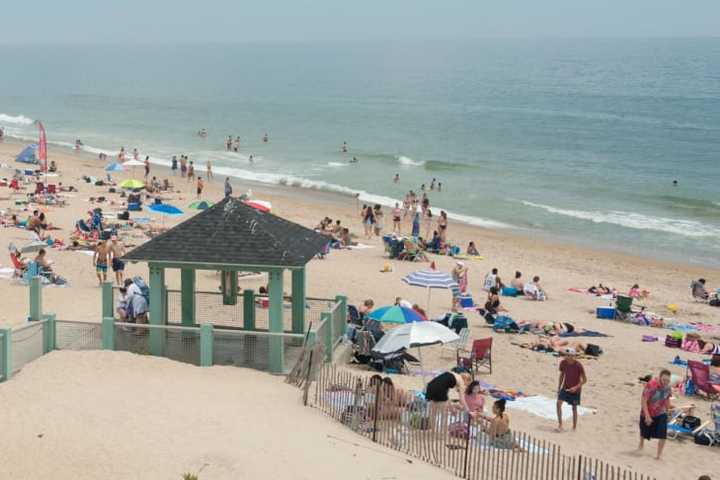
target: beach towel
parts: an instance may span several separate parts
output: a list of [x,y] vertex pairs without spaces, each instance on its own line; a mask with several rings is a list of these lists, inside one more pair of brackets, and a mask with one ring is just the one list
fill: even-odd
[[558,335],[561,337],[609,337],[609,335],[593,330],[584,329],[580,331],[565,332]]
[[[545,419],[552,420],[557,420],[556,405],[557,400],[539,395],[516,398],[514,401],[507,402],[506,407],[510,409],[520,410]],[[563,419],[572,419],[572,407],[566,403],[563,403],[562,412]],[[585,415],[594,414],[595,410],[582,406],[578,406],[578,416]]]

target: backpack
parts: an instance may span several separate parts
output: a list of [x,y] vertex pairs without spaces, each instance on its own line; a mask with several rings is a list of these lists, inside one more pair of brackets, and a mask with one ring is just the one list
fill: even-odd
[[519,327],[513,319],[507,316],[499,315],[495,320],[492,328],[496,331],[505,331],[503,332],[519,331]]
[[133,282],[140,290],[141,295],[143,296],[148,304],[150,304],[149,289],[148,285],[145,282],[142,277],[138,276],[132,278]]
[[602,354],[603,352],[601,348],[597,345],[588,343],[585,350],[585,354],[591,356],[596,357]]
[[715,297],[717,298],[714,298],[709,301],[709,305],[712,306],[716,307],[720,307],[720,297]]

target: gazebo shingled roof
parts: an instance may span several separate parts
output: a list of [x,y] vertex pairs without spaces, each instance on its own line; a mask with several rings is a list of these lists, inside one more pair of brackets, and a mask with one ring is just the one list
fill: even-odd
[[166,262],[185,264],[220,264],[232,266],[285,267],[302,267],[326,246],[328,238],[310,229],[272,214],[261,212],[245,204],[241,200],[229,197],[206,210],[172,228],[126,254],[124,260],[133,261]]

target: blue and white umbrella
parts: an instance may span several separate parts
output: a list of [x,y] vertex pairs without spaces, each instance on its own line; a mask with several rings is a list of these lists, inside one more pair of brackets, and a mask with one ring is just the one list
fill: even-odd
[[105,167],[105,171],[110,173],[113,172],[117,172],[124,171],[124,167],[120,164],[116,162],[114,162],[109,164]]
[[447,273],[435,270],[424,270],[420,271],[414,272],[402,278],[402,281],[412,286],[422,287],[427,289],[427,311],[429,315],[431,293],[432,289],[458,289],[459,287],[456,281]]

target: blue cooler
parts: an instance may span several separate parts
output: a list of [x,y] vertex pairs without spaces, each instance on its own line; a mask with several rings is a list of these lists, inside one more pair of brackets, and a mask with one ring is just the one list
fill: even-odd
[[501,295],[503,296],[516,297],[519,293],[518,289],[517,289],[513,287],[503,287],[501,290]]
[[460,304],[462,308],[472,308],[474,307],[474,303],[471,295],[462,295],[458,297],[459,301]]
[[614,319],[616,314],[616,311],[614,307],[598,307],[596,310],[596,318],[601,319]]

